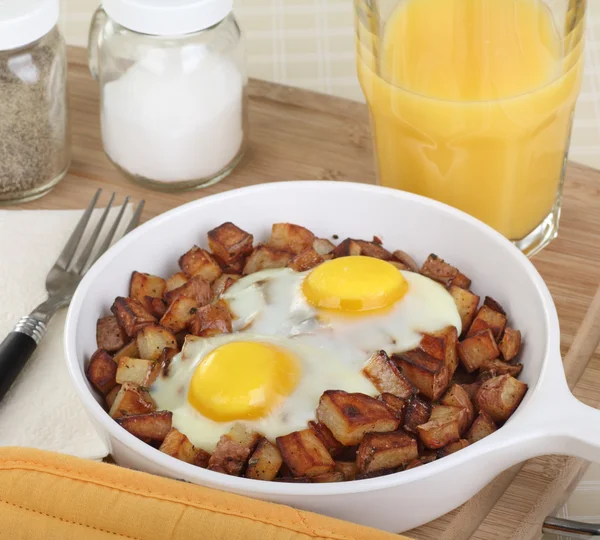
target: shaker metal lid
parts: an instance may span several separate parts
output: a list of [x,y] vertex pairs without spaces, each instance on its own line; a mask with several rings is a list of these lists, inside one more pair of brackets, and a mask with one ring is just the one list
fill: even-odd
[[233,9],[233,0],[104,0],[103,6],[109,17],[122,26],[139,33],[163,36],[171,36],[188,34],[206,29],[222,21]]
[[58,23],[59,15],[59,0],[0,0],[0,50],[7,50],[19,48],[36,41],[46,35]]

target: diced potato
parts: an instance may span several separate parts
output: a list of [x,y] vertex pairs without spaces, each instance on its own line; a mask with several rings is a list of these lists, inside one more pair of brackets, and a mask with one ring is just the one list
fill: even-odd
[[117,366],[111,356],[105,350],[99,349],[92,355],[89,363],[86,374],[89,381],[102,395],[106,395],[117,385],[116,378]]
[[109,353],[113,353],[118,351],[126,345],[127,336],[119,325],[115,316],[109,316],[98,319],[97,324],[96,331],[97,347],[104,350]]
[[389,393],[382,393],[377,399],[385,403],[388,407],[400,421],[401,426],[404,422],[404,416],[405,410],[408,400],[403,399],[393,394]]
[[456,452],[465,448],[470,444],[468,440],[464,439],[459,439],[459,440],[449,444],[445,446],[438,451],[440,457],[444,457]]
[[477,333],[471,335],[458,344],[458,354],[461,361],[466,370],[470,373],[478,369],[484,362],[498,358],[500,353],[491,330],[489,328]]
[[434,401],[438,400],[447,388],[450,380],[450,374],[444,362],[428,354],[421,349],[415,349],[394,357],[394,358],[401,371],[405,378],[425,396]]
[[146,311],[158,319],[162,317],[166,311],[167,307],[167,302],[162,298],[155,298],[148,296],[144,296],[140,301],[140,302]]
[[156,362],[152,360],[135,358],[122,357],[119,360],[116,373],[116,382],[120,384],[131,383],[143,387],[150,387],[149,380],[153,372],[153,369]]
[[341,452],[343,451],[344,447],[333,435],[329,428],[322,423],[313,421],[309,421],[309,427],[314,431],[317,436],[325,446],[331,455],[335,457]]
[[301,431],[297,431],[277,438],[276,443],[281,453],[283,460],[292,472],[294,476],[299,477],[304,476],[313,477],[333,470],[335,465],[333,459],[325,446],[312,429],[306,429]]
[[378,244],[362,240],[347,238],[338,245],[332,252],[334,258],[349,256],[357,256],[362,255],[389,261],[394,260],[394,256]]
[[138,438],[144,440],[163,441],[171,429],[172,425],[172,412],[168,411],[160,411],[147,414],[126,416],[117,419],[117,423],[122,427]]
[[311,247],[309,247],[292,258],[288,264],[288,267],[298,272],[303,272],[313,268],[324,262],[324,259]]
[[132,298],[117,297],[112,305],[111,310],[116,317],[118,322],[121,327],[129,337],[134,337],[140,329],[149,324],[156,323],[156,318],[146,311],[140,302]]
[[518,377],[524,367],[521,363],[513,364],[503,361],[499,359],[494,359],[492,360],[488,360],[483,362],[479,367],[481,373],[489,371],[495,374],[495,376],[500,375],[509,374],[514,377]]
[[458,366],[458,357],[457,352],[458,338],[457,329],[453,326],[449,326],[439,331],[428,334],[424,334],[420,345],[423,350],[429,354],[434,355],[433,351],[428,351],[427,344],[436,339],[438,344],[441,343],[440,357],[443,361],[448,370],[450,377],[452,377]]
[[139,357],[139,352],[137,349],[137,344],[135,339],[131,341],[121,349],[114,355],[113,360],[118,364],[119,359],[123,357],[131,357],[135,358]]
[[162,452],[185,462],[196,465],[203,468],[207,467],[210,456],[206,451],[195,447],[183,433],[179,432],[176,428],[172,428],[167,434],[159,449]]
[[423,465],[423,462],[419,459],[413,459],[406,465],[405,470],[409,470]]
[[484,382],[475,397],[475,400],[481,410],[487,413],[496,422],[504,422],[511,416],[518,406],[526,393],[528,388],[527,384],[507,374],[492,378]]
[[466,335],[472,323],[476,313],[480,298],[479,296],[468,290],[453,285],[448,289],[454,300],[461,319],[462,327],[462,331],[461,335]]
[[331,253],[334,258],[349,256],[358,256],[362,254],[362,250],[360,245],[353,239],[348,238],[339,243]]
[[479,309],[468,331],[467,338],[489,328],[491,330],[496,341],[500,340],[504,331],[507,321],[506,315],[492,309],[486,305],[482,305]]
[[421,274],[441,283],[447,287],[451,285],[452,281],[456,278],[459,273],[459,270],[434,254],[431,253],[421,268]]
[[165,348],[170,348],[177,349],[177,344],[175,335],[164,327],[157,325],[148,325],[141,329],[136,336],[137,349],[138,349],[140,358],[154,361],[158,359]]
[[501,314],[506,315],[506,313],[502,306],[495,300],[491,297],[487,296],[484,299],[484,305],[497,312]]
[[130,383],[124,383],[119,391],[109,412],[110,416],[115,419],[128,415],[134,415],[150,413],[156,410],[156,406],[146,389],[138,385]]
[[169,277],[166,281],[166,287],[165,292],[169,292],[178,288],[184,285],[188,280],[187,276],[183,272],[179,272]]
[[247,259],[244,267],[243,274],[246,275],[267,269],[282,268],[287,266],[293,256],[292,252],[280,250],[266,245],[258,245]]
[[333,471],[324,473],[311,478],[312,483],[325,483],[342,482],[346,480],[346,479],[343,473],[338,471]]
[[328,255],[335,249],[335,245],[327,239],[320,238],[316,238],[313,242],[313,248],[319,255],[323,256]]
[[322,395],[317,410],[317,419],[328,427],[338,441],[347,446],[359,444],[365,434],[371,432],[384,432],[393,431],[398,428],[399,421],[388,407],[383,403],[372,397],[358,393],[349,393],[337,390],[328,390]]
[[129,296],[143,303],[143,299],[147,296],[154,298],[162,298],[166,290],[166,281],[161,277],[145,273],[134,271],[131,277]]
[[417,396],[413,396],[408,403],[405,410],[403,427],[406,432],[417,434],[417,427],[428,422],[431,414],[431,406],[429,403]]
[[157,376],[162,372],[163,376],[169,376],[169,368],[173,357],[177,355],[180,351],[177,349],[165,348],[161,354],[161,355],[156,363],[159,369],[158,368]]
[[212,292],[211,285],[207,280],[200,276],[194,276],[187,281],[180,287],[166,293],[166,299],[168,304],[170,304],[176,299],[180,297],[185,297],[194,299],[199,307],[209,304],[212,299]]
[[212,295],[213,299],[217,299],[232,285],[238,280],[242,277],[238,275],[228,274],[222,274],[212,285]]
[[244,267],[246,263],[247,258],[246,256],[242,257],[238,260],[234,261],[229,264],[227,264],[215,255],[214,257],[217,262],[221,268],[224,274],[241,276],[243,272]]
[[418,450],[417,441],[412,437],[403,431],[396,431],[389,433],[369,433],[365,435],[359,446],[357,457],[357,464],[358,468],[361,473],[368,473],[384,469],[395,468],[405,464],[418,457]]
[[401,250],[397,250],[393,252],[394,258],[398,261],[402,263],[409,271],[415,272],[419,272],[419,268],[413,258],[405,252]]
[[505,361],[509,362],[517,356],[520,350],[521,344],[521,331],[506,327],[502,339],[499,345],[499,348]]
[[457,384],[453,384],[447,392],[445,393],[440,402],[443,405],[458,407],[464,409],[467,413],[464,417],[464,421],[460,428],[461,434],[465,432],[470,426],[474,418],[474,408],[471,399],[463,387]]
[[252,252],[253,244],[253,236],[230,222],[226,222],[208,232],[208,244],[213,253],[222,261],[227,265],[234,263]]
[[494,432],[497,428],[491,417],[482,410],[472,424],[466,435],[466,439],[472,444],[484,438]]
[[471,285],[471,281],[468,277],[463,274],[459,272],[452,280],[451,282],[451,286],[454,286],[459,287],[464,289],[468,289]]
[[474,401],[475,396],[477,392],[483,383],[481,379],[469,384],[461,384],[461,386],[465,391],[471,400],[475,408],[477,407]]
[[196,300],[182,296],[180,296],[170,305],[165,314],[160,321],[160,325],[165,328],[176,334],[187,328],[187,327],[191,322],[198,308]]
[[105,397],[105,402],[108,410],[110,410],[121,388],[121,385],[116,385]]
[[263,437],[258,443],[255,450],[249,458],[245,476],[252,479],[271,481],[277,476],[283,462],[279,449],[265,438]]
[[334,470],[342,473],[346,481],[350,481],[355,479],[358,472],[358,468],[355,461],[348,462],[346,461],[336,461]]
[[255,432],[247,430],[242,424],[235,424],[227,435],[222,435],[208,463],[208,469],[234,476],[240,476],[247,464],[249,457],[256,447],[262,436]]
[[372,355],[365,364],[362,371],[365,376],[370,379],[373,384],[380,392],[393,394],[401,398],[405,399],[416,392],[414,388],[400,372],[395,364],[390,360],[385,351],[381,350]]
[[281,476],[274,479],[275,482],[294,483],[311,483],[311,479],[307,477],[295,477],[285,476]]
[[272,227],[272,232],[268,244],[269,246],[278,250],[287,251],[296,255],[313,246],[315,238],[314,234],[307,229],[298,225],[287,223],[275,223]]
[[214,282],[223,272],[220,266],[209,252],[196,246],[195,246],[179,259],[179,266],[188,278],[198,276],[204,279],[210,283]]
[[209,337],[232,332],[232,316],[225,302],[221,301],[220,302],[202,307],[198,309],[190,324],[190,330],[192,334],[202,337]]
[[460,439],[461,427],[464,423],[464,419],[466,412],[463,408],[441,405],[437,405],[432,408],[430,420],[426,423],[417,427],[417,432],[422,443],[426,448],[435,449],[441,448]]

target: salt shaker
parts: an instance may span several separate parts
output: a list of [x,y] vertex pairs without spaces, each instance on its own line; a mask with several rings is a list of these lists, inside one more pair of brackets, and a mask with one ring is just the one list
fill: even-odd
[[230,173],[243,156],[247,132],[247,108],[245,56],[241,32],[232,11],[233,0],[154,0],[148,3],[137,0],[105,0],[94,16],[89,38],[89,61],[91,73],[100,84],[101,106],[101,127],[104,150],[109,158],[128,178],[153,188],[170,191],[193,189],[213,184]]
[[24,202],[43,196],[65,176],[70,163],[70,136],[67,99],[67,63],[65,43],[57,25],[59,17],[59,0],[16,0],[7,2],[0,0],[0,204]]

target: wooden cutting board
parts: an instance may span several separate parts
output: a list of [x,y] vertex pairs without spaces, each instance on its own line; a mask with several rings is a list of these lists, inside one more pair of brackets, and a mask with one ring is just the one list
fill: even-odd
[[[85,207],[93,194],[99,187],[146,201],[143,219],[147,219],[183,203],[215,193],[253,184],[293,179],[323,179],[375,183],[375,177],[367,109],[363,104],[255,80],[250,82],[250,150],[234,173],[217,185],[198,191],[175,194],[154,192],[128,182],[117,172],[104,155],[100,139],[98,87],[88,73],[86,52],[81,49],[70,49],[70,83],[73,137],[73,163],[69,175],[45,198],[17,207],[27,209],[60,209]],[[548,285],[556,303],[560,320],[563,354],[568,348],[600,280],[600,172],[572,163],[568,170],[559,238],[533,260]],[[530,461],[474,534],[473,539],[484,540],[511,538],[518,524],[525,519],[543,520],[544,515],[529,515],[539,494],[560,475],[566,459],[552,456]],[[600,393],[600,354],[596,354],[574,392],[581,400],[595,403]],[[437,521],[410,532],[417,539],[435,539],[449,526],[461,528],[465,526],[450,513]]]

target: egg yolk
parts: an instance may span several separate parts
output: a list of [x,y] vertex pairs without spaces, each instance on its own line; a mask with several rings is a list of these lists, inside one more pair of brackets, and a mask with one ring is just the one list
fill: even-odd
[[351,313],[356,312],[363,312],[383,309],[392,305],[403,297],[408,288],[408,284],[398,269],[388,262],[375,258],[363,256],[348,256],[327,261],[315,268],[305,279],[303,283],[303,293],[309,303],[321,309],[334,310]]
[[217,348],[207,355],[197,367],[192,377],[188,393],[188,402],[204,416],[219,422],[244,419],[257,419],[265,416],[280,403],[283,398],[291,393],[297,384],[299,377],[299,363],[293,354],[286,350],[268,343],[240,341],[226,344]]

